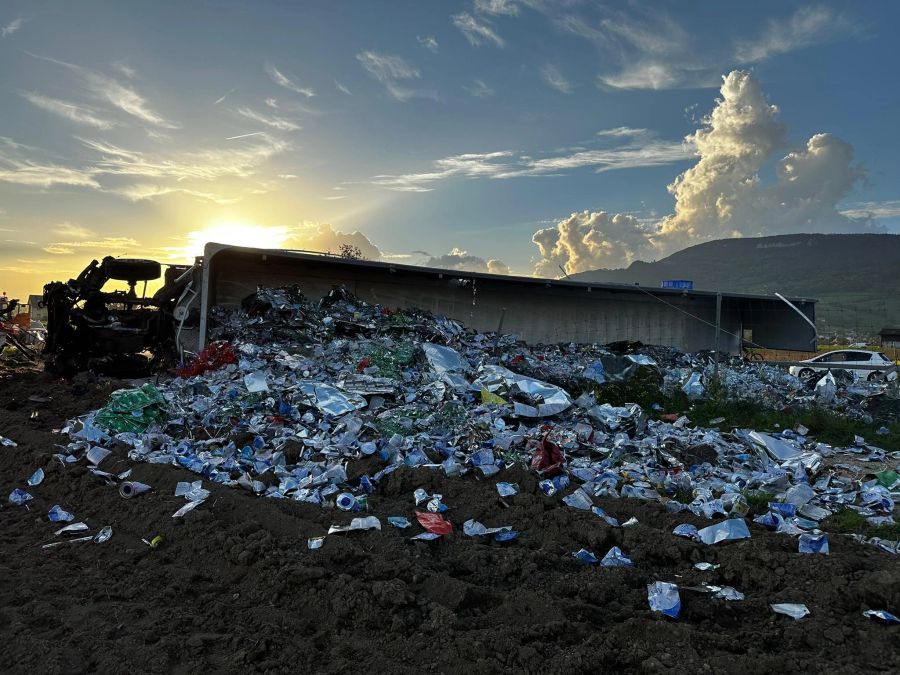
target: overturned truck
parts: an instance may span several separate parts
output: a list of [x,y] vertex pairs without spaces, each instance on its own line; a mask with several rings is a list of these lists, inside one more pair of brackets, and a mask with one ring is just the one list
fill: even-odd
[[[210,311],[217,306],[237,307],[260,286],[277,287],[299,284],[306,296],[315,301],[341,286],[363,301],[389,308],[418,308],[459,321],[478,330],[515,334],[528,343],[608,343],[630,340],[673,347],[688,352],[717,349],[726,353],[739,353],[746,344],[768,348],[815,352],[815,299],[751,295],[534,278],[430,268],[362,260],[299,251],[259,249],[208,243],[202,256],[194,265],[170,266],[165,273],[164,285],[150,298],[135,293],[136,284],[160,278],[161,266],[156,261],[106,258],[91,263],[77,279],[46,285],[44,299],[49,311],[46,355],[56,370],[146,370],[183,361],[186,354],[199,352],[207,343],[214,321]],[[127,281],[129,290],[102,291],[104,285],[111,280]]]
[[[44,351],[47,368],[64,376],[84,369],[124,376],[136,376],[175,364],[180,355],[179,332],[197,316],[191,316],[188,301],[197,295],[193,289],[199,273],[199,264],[167,266],[162,287],[151,296],[146,295],[147,284],[163,276],[161,263],[151,260],[106,258],[101,261],[93,260],[78,277],[67,282],[51,282],[44,287],[43,302],[47,309],[47,336]],[[126,282],[128,289],[103,290],[110,281]],[[136,290],[138,282],[143,282],[143,292],[139,295]]]

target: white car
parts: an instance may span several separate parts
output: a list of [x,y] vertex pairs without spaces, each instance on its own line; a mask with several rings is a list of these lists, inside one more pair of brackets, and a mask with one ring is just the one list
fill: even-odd
[[[798,366],[790,366],[789,374],[805,379],[816,372],[826,372],[830,369],[841,369],[853,372],[860,380],[875,380],[883,374],[884,370],[861,369],[853,368],[858,365],[877,366],[884,366],[885,370],[895,364],[885,354],[878,352],[852,349],[827,352],[802,362],[810,365]],[[893,380],[897,378],[897,371],[888,374],[888,379]],[[823,366],[819,365],[823,363],[840,365]]]

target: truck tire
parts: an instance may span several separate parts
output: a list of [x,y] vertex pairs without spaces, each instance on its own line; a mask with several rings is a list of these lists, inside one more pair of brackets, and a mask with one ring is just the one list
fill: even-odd
[[108,277],[113,280],[130,281],[148,281],[158,279],[161,275],[161,266],[159,262],[151,260],[141,259],[121,259],[108,258],[103,263],[104,269]]

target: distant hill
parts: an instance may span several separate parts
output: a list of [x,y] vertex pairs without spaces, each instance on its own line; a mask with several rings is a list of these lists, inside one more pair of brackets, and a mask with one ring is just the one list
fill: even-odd
[[634,262],[626,269],[596,270],[570,275],[573,280],[637,284],[654,287],[668,279],[691,279],[695,289],[728,292],[793,295],[818,299],[817,321],[821,335],[832,332],[867,336],[888,325],[900,325],[900,235],[878,234],[799,234],[768,237],[718,240],[693,246],[654,262]]

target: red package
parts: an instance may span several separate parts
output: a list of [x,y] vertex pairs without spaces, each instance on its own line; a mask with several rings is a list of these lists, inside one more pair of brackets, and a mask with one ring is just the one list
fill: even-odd
[[233,348],[228,342],[212,342],[207,345],[196,357],[191,363],[183,368],[177,370],[177,374],[182,377],[189,377],[204,374],[205,372],[217,370],[227,364],[232,364],[237,363],[237,358]]
[[418,521],[427,531],[440,535],[444,535],[452,533],[453,528],[451,523],[443,518],[442,514],[427,512],[416,512],[416,517]]
[[532,457],[531,468],[544,477],[551,477],[563,472],[565,458],[559,446],[549,440],[549,431],[541,440]]

